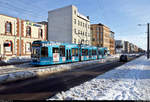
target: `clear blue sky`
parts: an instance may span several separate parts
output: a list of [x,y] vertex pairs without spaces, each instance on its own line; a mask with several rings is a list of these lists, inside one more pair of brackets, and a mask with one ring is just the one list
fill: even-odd
[[0,0],[0,13],[16,17],[23,19],[27,19],[33,21],[42,21],[47,20],[48,15],[48,11],[58,8],[60,8],[69,5],[76,5],[80,13],[86,16],[90,17],[91,24],[98,23],[102,23],[108,26],[111,30],[115,32],[115,39],[119,39],[126,40],[137,45],[138,46],[144,49],[146,49],[146,44],[147,44],[146,40],[147,34],[146,35],[147,30],[147,26],[146,25],[140,26],[136,26],[139,24],[145,24],[150,21],[150,0]]

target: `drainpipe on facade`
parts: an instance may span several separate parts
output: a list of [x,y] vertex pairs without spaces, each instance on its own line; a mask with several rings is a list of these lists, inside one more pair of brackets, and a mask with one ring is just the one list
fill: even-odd
[[21,20],[19,20],[19,56],[21,56],[21,28],[22,24],[21,26]]
[[15,29],[16,25],[15,27],[15,20],[14,22],[14,33],[15,37],[14,42],[14,53],[16,57],[16,36]]

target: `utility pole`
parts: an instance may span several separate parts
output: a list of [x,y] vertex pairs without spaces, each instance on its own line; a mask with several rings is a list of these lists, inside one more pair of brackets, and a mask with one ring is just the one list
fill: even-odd
[[147,59],[149,59],[149,23],[147,23]]
[[81,51],[82,49],[81,48],[83,40],[82,38],[81,41],[79,45],[79,50],[80,48],[79,55],[79,61],[81,61]]

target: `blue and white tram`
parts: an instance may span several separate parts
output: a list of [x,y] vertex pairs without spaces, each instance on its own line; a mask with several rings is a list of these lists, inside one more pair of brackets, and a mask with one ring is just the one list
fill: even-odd
[[107,48],[100,48],[93,46],[82,45],[80,46],[76,44],[72,44],[56,42],[52,41],[34,41],[32,44],[32,52],[31,56],[32,60],[31,64],[34,65],[47,65],[63,63],[73,62],[82,61],[93,60],[98,59],[105,58],[105,55],[107,51]]

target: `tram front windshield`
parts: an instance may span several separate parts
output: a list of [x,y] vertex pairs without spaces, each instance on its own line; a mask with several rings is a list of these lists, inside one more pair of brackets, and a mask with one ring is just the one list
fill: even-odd
[[40,48],[34,47],[36,48],[32,48],[32,50],[31,57],[38,58],[40,57]]

